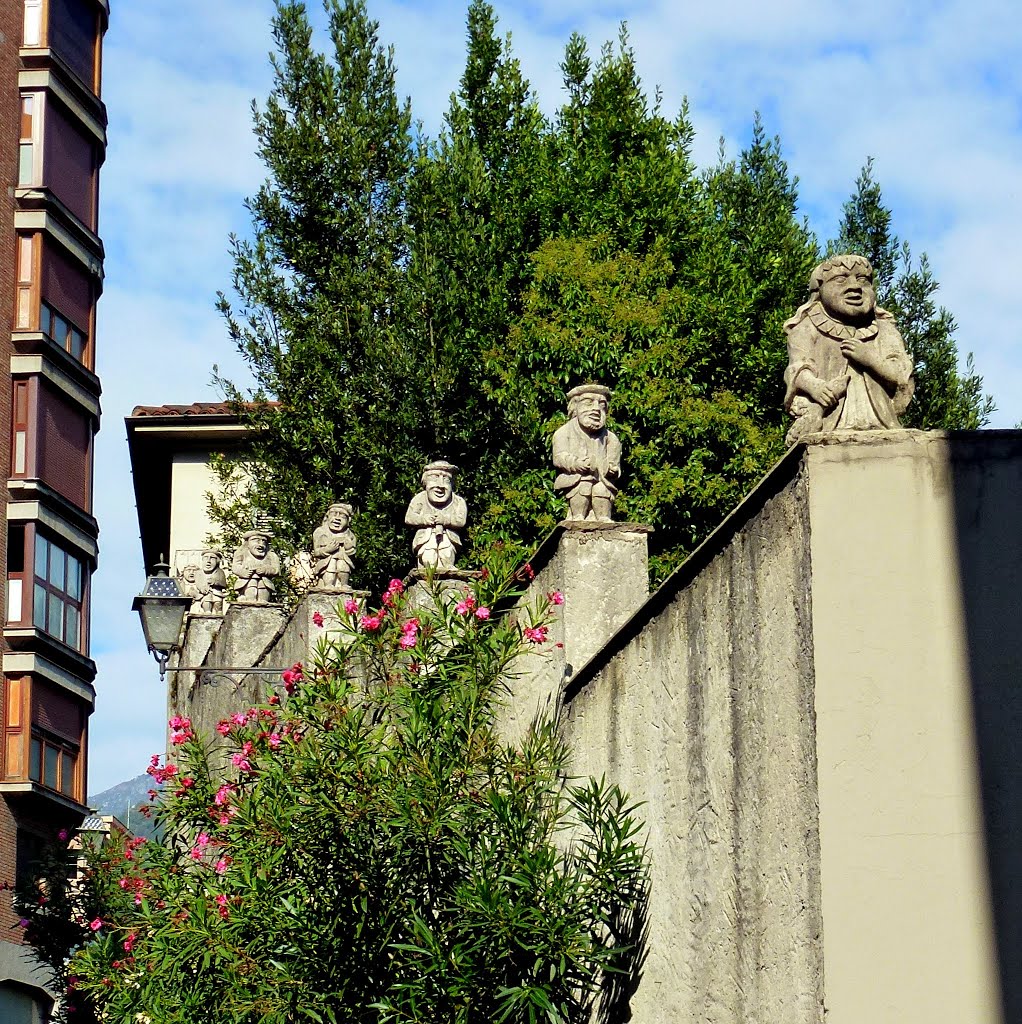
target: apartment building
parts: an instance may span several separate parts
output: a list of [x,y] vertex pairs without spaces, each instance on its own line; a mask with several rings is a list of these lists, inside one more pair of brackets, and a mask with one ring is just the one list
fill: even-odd
[[[8,466],[0,553],[5,557],[6,613],[1,652],[3,683],[0,752],[0,880],[12,880],[31,863],[42,841],[63,827],[77,826],[85,815],[88,721],[94,702],[95,667],[89,648],[89,583],[96,567],[98,527],[93,514],[93,446],[100,419],[100,383],[95,371],[95,308],[102,288],[103,248],[98,232],[98,178],[106,147],[106,111],[100,96],[102,42],[109,16],[108,0],[0,0],[0,179],[7,184],[0,197],[0,407],[10,410],[8,430],[0,431],[0,458]],[[9,900],[0,901],[0,1021],[42,1020],[50,1001],[43,989],[44,978],[25,961]]]

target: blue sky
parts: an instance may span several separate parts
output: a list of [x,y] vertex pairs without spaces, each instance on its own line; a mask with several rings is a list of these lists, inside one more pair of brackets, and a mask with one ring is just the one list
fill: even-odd
[[[720,137],[733,155],[747,139],[755,110],[762,111],[767,131],[780,136],[791,171],[799,177],[803,211],[822,240],[835,234],[841,208],[867,155],[872,157],[899,235],[928,256],[941,286],[939,298],[957,316],[959,349],[972,352],[998,407],[992,426],[1012,426],[1022,420],[1022,348],[1014,322],[1022,215],[1022,36],[1015,8],[1005,0],[862,0],[855,5],[803,0],[617,0],[508,0],[495,6],[545,110],[560,103],[558,64],[568,35],[579,30],[597,51],[624,19],[649,93],[659,84],[669,113],[687,96],[697,133],[694,156],[702,166],[714,162]],[[248,229],[243,201],[263,179],[252,146],[250,105],[268,92],[271,2],[262,0],[115,0],[104,56],[104,96],[110,116],[110,144],[101,182],[101,230],[107,249],[106,290],[98,312],[98,369],[103,382],[104,419],[96,454],[96,508],[101,527],[101,563],[93,585],[93,654],[99,665],[97,710],[92,718],[90,793],[140,773],[164,741],[165,695],[130,604],[144,582],[123,421],[134,405],[216,400],[209,382],[212,363],[242,381],[245,375],[213,307],[217,290],[229,288],[228,234]],[[394,45],[401,92],[412,96],[414,115],[434,134],[460,74],[464,52],[464,5],[443,0],[370,1],[383,41]]]

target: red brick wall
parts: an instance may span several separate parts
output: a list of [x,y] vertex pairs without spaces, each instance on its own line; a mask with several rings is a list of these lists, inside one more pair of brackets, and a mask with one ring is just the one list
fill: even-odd
[[[95,145],[89,133],[65,113],[65,108],[51,95],[46,100],[45,127],[45,139],[43,145],[43,184],[52,189],[54,193],[84,223],[94,230],[93,215],[93,195],[96,160]],[[88,328],[88,315],[79,324],[84,329]],[[69,309],[66,315],[72,315]]]

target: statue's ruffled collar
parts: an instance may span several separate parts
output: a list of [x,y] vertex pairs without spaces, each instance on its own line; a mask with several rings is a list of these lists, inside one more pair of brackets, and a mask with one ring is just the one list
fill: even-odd
[[839,342],[852,339],[862,341],[869,341],[877,336],[879,329],[876,317],[865,325],[857,327],[837,321],[828,314],[818,300],[806,314],[817,329],[823,334]]

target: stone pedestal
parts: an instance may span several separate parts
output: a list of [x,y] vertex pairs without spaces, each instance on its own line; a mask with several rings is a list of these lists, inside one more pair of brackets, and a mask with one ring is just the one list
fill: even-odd
[[530,563],[536,575],[522,603],[526,605],[551,592],[562,592],[565,604],[555,608],[547,643],[535,647],[522,657],[501,727],[509,740],[518,740],[538,714],[549,712],[560,698],[564,684],[597,653],[649,596],[647,538],[653,528],[642,523],[562,521],[538,548]]

